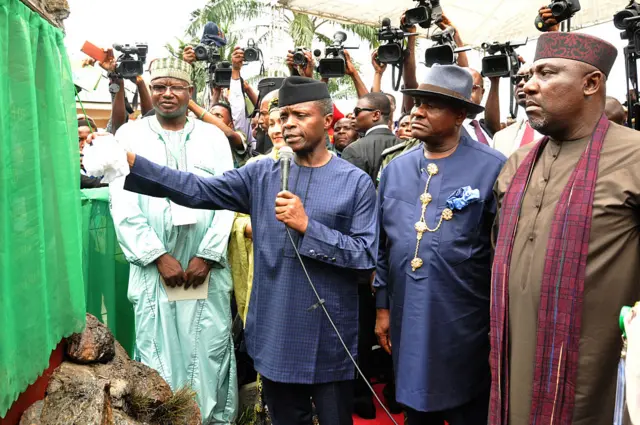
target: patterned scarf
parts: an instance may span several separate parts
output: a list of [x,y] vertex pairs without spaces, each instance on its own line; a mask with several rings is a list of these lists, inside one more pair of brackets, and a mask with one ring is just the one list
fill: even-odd
[[[592,208],[600,154],[609,125],[607,118],[603,115],[598,124],[591,141],[586,148],[561,195],[556,207],[547,247],[538,316],[537,340],[530,421],[531,425],[543,424],[568,425],[572,423],[579,352],[585,272],[592,215]],[[548,141],[547,136],[528,154],[517,170],[505,194],[500,213],[499,232],[495,252],[493,268],[491,302],[491,356],[492,384],[490,407],[490,425],[506,425],[508,421],[509,395],[509,343],[508,339],[509,297],[509,270],[522,201],[536,161]]]

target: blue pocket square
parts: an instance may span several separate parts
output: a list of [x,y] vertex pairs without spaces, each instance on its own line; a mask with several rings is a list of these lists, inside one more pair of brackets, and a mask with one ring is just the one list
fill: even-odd
[[456,190],[453,194],[450,195],[446,202],[448,208],[452,210],[462,210],[470,204],[476,202],[480,200],[480,193],[478,189],[473,189],[469,186],[465,186]]

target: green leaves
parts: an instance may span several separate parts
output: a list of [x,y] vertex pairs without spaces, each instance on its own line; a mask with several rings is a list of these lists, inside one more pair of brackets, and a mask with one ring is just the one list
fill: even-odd
[[[261,23],[250,28],[246,26],[234,28],[234,24],[240,22],[248,22],[261,17],[269,17],[272,10],[268,3],[261,0],[208,0],[205,6],[191,13],[191,22],[187,31],[187,37],[192,41],[188,44],[197,44],[206,23],[210,21],[215,22],[224,33],[227,40],[227,46],[220,49],[224,60],[230,60],[233,49],[248,32],[267,28],[267,33],[256,39],[258,45],[268,42],[270,26]],[[372,48],[378,47],[377,28],[361,24],[348,24],[285,10],[284,21],[288,27],[288,33],[293,40],[293,46],[311,48],[315,40],[327,45],[333,44],[332,34],[327,33],[331,27],[337,30],[343,30],[352,36],[356,35]],[[356,96],[355,88],[349,76],[339,79],[332,79],[329,83],[329,90],[335,98],[344,98]],[[198,63],[195,71],[197,87],[202,87],[207,77],[207,71]],[[166,46],[169,53],[180,58],[182,50],[187,43],[182,40],[178,39],[178,47]],[[278,76],[283,73],[266,69],[269,76]],[[252,84],[263,76],[257,76],[247,80]],[[326,31],[321,32],[321,28]]]
[[[224,28],[229,27],[234,23],[241,20],[248,21],[261,16],[269,10],[267,5],[261,1],[257,0],[211,0],[201,9],[192,12],[192,21],[187,31],[190,36],[200,36],[199,32],[204,28],[205,24],[210,21],[215,22],[224,32]],[[225,31],[225,36],[229,36]]]
[[289,28],[289,33],[293,40],[295,47],[305,47],[310,48],[316,35],[316,25],[309,15],[294,12],[294,18],[290,21]]

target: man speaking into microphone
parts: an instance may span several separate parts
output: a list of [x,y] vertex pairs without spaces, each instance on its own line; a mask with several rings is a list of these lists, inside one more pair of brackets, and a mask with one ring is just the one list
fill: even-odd
[[334,156],[326,149],[325,134],[331,125],[333,106],[326,84],[305,77],[291,77],[286,79],[278,94],[284,138],[295,154],[289,171],[288,190],[282,190],[281,164],[274,161],[258,161],[219,176],[206,178],[160,166],[132,153],[126,154],[131,171],[125,182],[125,189],[154,197],[165,197],[178,204],[193,208],[231,210],[251,215],[254,240],[254,283],[246,325],[246,344],[256,369],[263,377],[264,393],[274,425],[311,425],[312,400],[321,423],[335,425],[352,424],[351,414],[355,369],[313,292],[287,233],[287,227],[317,290],[352,355],[356,358],[358,325],[358,275],[374,270],[377,251],[376,191],[370,177],[354,166]]

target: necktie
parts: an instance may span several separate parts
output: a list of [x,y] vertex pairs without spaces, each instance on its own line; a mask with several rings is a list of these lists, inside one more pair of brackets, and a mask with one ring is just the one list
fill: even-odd
[[534,131],[527,120],[525,123],[525,130],[523,136],[521,140],[520,147],[527,145],[529,143],[533,142],[534,136]]
[[477,136],[477,141],[486,145],[489,146],[489,143],[482,130],[480,124],[477,120],[472,120],[471,123],[475,130],[476,138]]

